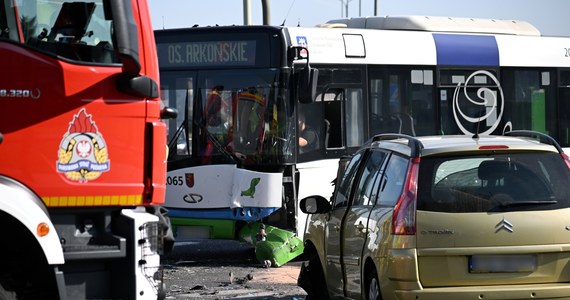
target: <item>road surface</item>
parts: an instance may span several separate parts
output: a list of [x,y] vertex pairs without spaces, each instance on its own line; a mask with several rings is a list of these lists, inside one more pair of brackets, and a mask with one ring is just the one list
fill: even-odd
[[255,259],[255,251],[252,245],[235,241],[209,240],[198,240],[193,242],[183,243],[177,243],[171,253],[163,258],[164,276],[168,300],[183,299],[295,299],[305,299],[306,293],[296,285],[301,263],[296,260],[278,268],[266,268]]

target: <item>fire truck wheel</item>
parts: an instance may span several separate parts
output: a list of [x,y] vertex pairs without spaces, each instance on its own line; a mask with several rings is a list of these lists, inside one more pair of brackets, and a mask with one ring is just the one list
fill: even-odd
[[5,300],[17,300],[15,292],[8,291],[4,288],[2,284],[0,282],[0,299]]

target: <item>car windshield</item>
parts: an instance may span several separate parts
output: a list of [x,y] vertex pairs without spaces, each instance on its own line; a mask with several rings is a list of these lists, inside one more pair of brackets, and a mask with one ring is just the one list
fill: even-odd
[[492,154],[483,156],[425,157],[421,161],[418,191],[418,209],[439,212],[484,212],[512,210],[543,210],[565,208],[570,206],[570,174],[569,170],[559,154],[537,152],[529,153]]

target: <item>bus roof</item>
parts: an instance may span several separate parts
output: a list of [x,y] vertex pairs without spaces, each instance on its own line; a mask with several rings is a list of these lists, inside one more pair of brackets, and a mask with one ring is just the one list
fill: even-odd
[[364,64],[428,66],[432,65],[447,66],[469,66],[508,67],[524,66],[529,67],[570,67],[570,62],[565,51],[560,51],[569,43],[570,39],[565,37],[550,37],[530,35],[499,34],[464,32],[434,32],[415,30],[383,30],[356,28],[319,28],[287,27],[291,45],[304,46],[309,50],[311,63],[340,64]]
[[393,30],[413,30],[418,31],[443,32],[483,33],[494,34],[520,35],[531,36],[540,36],[541,34],[539,30],[531,24],[525,21],[513,20],[482,19],[433,16],[386,16],[384,17],[363,17],[331,20],[324,24],[318,26],[321,27],[342,27]]

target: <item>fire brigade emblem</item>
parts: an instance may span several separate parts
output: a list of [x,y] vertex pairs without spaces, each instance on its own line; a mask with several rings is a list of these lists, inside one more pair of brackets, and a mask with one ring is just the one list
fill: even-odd
[[81,182],[86,182],[97,179],[102,173],[110,170],[110,161],[108,155],[108,151],[104,140],[95,123],[92,119],[92,115],[86,113],[85,108],[83,108],[75,115],[69,125],[67,133],[65,133],[60,145],[58,152],[57,171],[64,174],[70,180]]

